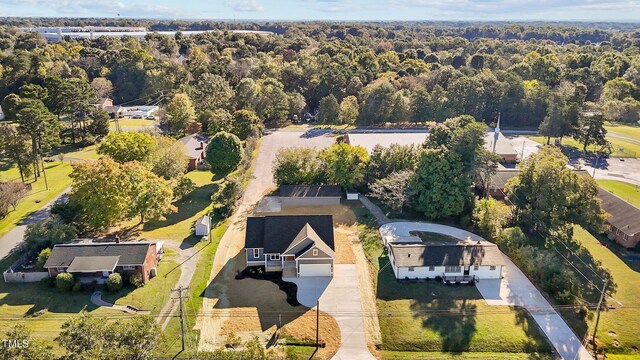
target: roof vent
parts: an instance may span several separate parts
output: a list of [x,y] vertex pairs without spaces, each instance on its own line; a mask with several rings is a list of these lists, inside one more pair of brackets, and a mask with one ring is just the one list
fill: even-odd
[[411,258],[411,254],[407,254],[409,258],[410,256]]

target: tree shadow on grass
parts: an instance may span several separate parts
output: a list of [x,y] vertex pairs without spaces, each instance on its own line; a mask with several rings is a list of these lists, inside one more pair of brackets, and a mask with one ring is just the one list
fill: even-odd
[[144,231],[149,231],[179,223],[192,217],[210,205],[211,201],[211,196],[216,190],[218,186],[215,184],[209,184],[198,188],[183,198],[173,203],[177,208],[176,212],[166,215],[163,220],[154,220],[146,222],[143,227]]

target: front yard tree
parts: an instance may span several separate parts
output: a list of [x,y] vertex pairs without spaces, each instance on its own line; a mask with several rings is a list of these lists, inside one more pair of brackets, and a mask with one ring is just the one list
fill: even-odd
[[367,166],[366,172],[368,182],[372,182],[378,179],[386,178],[391,174],[395,172],[408,171],[413,171],[420,151],[419,147],[412,145],[406,145],[392,144],[388,147],[377,145],[374,147]]
[[29,329],[23,324],[18,324],[8,329],[4,337],[4,338],[12,341],[16,344],[23,345],[21,346],[0,346],[0,360],[11,360],[15,359],[26,360],[52,359],[56,357],[53,354],[53,349],[51,345],[45,345],[39,340],[32,337]]
[[176,141],[172,138],[164,136],[154,136],[155,145],[149,156],[148,163],[150,164],[152,172],[158,176],[164,178],[165,180],[176,179],[183,175],[187,167],[188,160],[185,154],[185,147],[182,142]]
[[404,208],[408,201],[407,189],[409,179],[412,175],[411,171],[404,170],[402,171],[395,172],[384,178],[376,180],[371,186],[370,184],[371,196],[377,198],[384,204],[393,210],[402,213]]
[[253,111],[249,110],[238,110],[233,113],[231,132],[237,136],[240,140],[245,140],[251,135],[254,130],[260,130],[261,122],[257,115]]
[[108,155],[115,161],[119,163],[123,163],[131,161],[138,161],[143,162],[148,160],[156,145],[154,138],[150,135],[146,133],[136,132],[110,132],[99,145],[97,149],[98,154]]
[[102,228],[112,225],[117,221],[123,218],[129,206],[129,181],[118,164],[109,157],[105,157],[93,162],[74,164],[74,169],[70,176],[72,180],[72,190],[69,196],[69,201],[72,206],[77,206],[81,209],[80,214],[81,220],[91,227]]
[[141,164],[134,162],[123,164],[122,169],[124,176],[129,177],[129,187],[130,191],[129,196],[127,215],[131,217],[136,216],[140,216],[140,223],[144,223],[145,220],[158,218],[164,214],[174,211],[175,209],[172,204],[173,196],[173,190],[164,180],[158,177]]
[[191,100],[187,94],[183,93],[179,93],[174,95],[170,102],[165,107],[166,122],[170,133],[174,133],[182,131],[186,125],[195,121],[195,110]]
[[225,132],[220,132],[211,139],[206,151],[206,159],[211,167],[211,171],[215,174],[220,174],[225,176],[229,173],[237,168],[243,157],[243,153],[242,142],[236,135]]
[[319,122],[323,124],[337,124],[340,116],[340,107],[338,102],[336,98],[332,93],[320,100],[319,104],[318,113],[317,117]]
[[526,232],[538,232],[544,236],[548,236],[561,229],[567,224],[576,223],[589,229],[600,230],[604,220],[604,214],[600,207],[600,203],[596,196],[599,188],[590,176],[580,176],[568,167],[568,160],[557,148],[545,147],[525,160],[522,165],[518,176],[510,180],[507,185],[508,200],[514,204],[516,220]]
[[358,117],[359,111],[359,106],[358,101],[356,97],[351,95],[344,98],[340,104],[339,109],[339,122],[343,124],[354,124]]
[[275,182],[279,185],[310,184],[319,184],[321,181],[321,163],[318,157],[318,152],[313,148],[292,148],[282,148],[277,153],[273,165],[273,174]]
[[23,184],[26,178],[30,177],[33,173],[31,165],[35,162],[33,155],[30,151],[29,136],[21,133],[13,126],[6,124],[0,124],[0,149],[3,149],[5,156],[9,162],[18,168]]
[[458,215],[463,212],[472,197],[470,177],[465,172],[459,155],[444,148],[424,150],[420,155],[415,173],[409,183],[409,190],[412,206],[415,210],[425,214],[428,219],[435,219]]
[[67,358],[80,359],[94,359],[98,360],[121,359],[149,360],[153,358],[153,351],[158,339],[158,328],[153,318],[148,316],[139,316],[107,322],[94,317],[83,311],[79,316],[75,316],[66,321],[61,327],[60,335],[55,339],[61,347],[65,349]]
[[367,163],[369,160],[369,156],[366,150],[359,146],[355,146],[345,143],[338,143],[320,152],[320,157],[323,162],[327,180],[330,184],[340,185],[346,188],[350,188],[360,185],[364,180],[364,176]]

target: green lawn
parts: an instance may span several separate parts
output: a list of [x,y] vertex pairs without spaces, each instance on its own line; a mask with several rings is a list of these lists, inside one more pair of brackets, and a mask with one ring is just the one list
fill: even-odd
[[[156,122],[155,120],[139,119],[126,118],[117,119],[121,130],[124,131],[140,130],[152,126]],[[110,131],[117,131],[116,123],[115,120],[110,120],[109,125]]]
[[[607,137],[607,139],[610,143],[613,151],[611,154],[612,157],[640,157],[640,144],[612,137]],[[574,139],[570,137],[566,137],[561,141],[566,150],[573,150],[578,152],[582,152],[583,146]],[[543,136],[527,136],[531,139],[541,144],[546,144],[547,138]],[[591,152],[598,150],[594,145],[591,145],[586,149]],[[552,137],[550,145],[554,143],[553,139]]]
[[[16,210],[12,211],[4,218],[0,220],[0,237],[6,234],[12,229],[24,218],[39,209],[58,195],[71,184],[70,174],[72,169],[69,163],[62,163],[58,161],[45,162],[46,175],[49,188],[50,189],[46,190],[44,177],[41,176],[36,182],[33,182],[33,178],[29,179],[33,189],[18,204]],[[11,167],[7,169],[0,171],[0,182],[5,181],[20,181],[20,176],[17,167]]]
[[614,180],[596,180],[599,186],[608,191],[614,194],[628,202],[640,208],[640,187],[635,185],[620,181]]
[[550,354],[514,353],[485,352],[479,353],[465,353],[457,354],[437,352],[410,352],[382,351],[382,359],[387,360],[410,360],[419,359],[442,360],[522,360],[526,359],[535,360],[553,360],[554,356]]
[[65,153],[63,160],[64,159],[69,159],[90,160],[97,160],[102,156],[96,153],[96,145],[92,145],[87,147]]
[[[601,266],[609,271],[612,277],[615,289],[611,295],[624,305],[621,306],[611,299],[607,304],[616,308],[602,312],[597,335],[599,342],[605,349],[609,358],[625,359],[638,358],[640,345],[640,302],[638,298],[638,289],[640,289],[640,260],[631,261],[618,256],[620,248],[610,241],[604,240],[606,247],[590,233],[577,226],[574,229],[574,239],[585,248],[588,253],[587,256],[592,257],[594,261],[601,262]],[[611,357],[613,353],[630,355],[628,357]],[[591,321],[589,333],[593,328],[593,321]]]
[[640,126],[634,126],[623,124],[618,124],[610,123],[605,127],[608,132],[627,137],[635,139],[640,141]]

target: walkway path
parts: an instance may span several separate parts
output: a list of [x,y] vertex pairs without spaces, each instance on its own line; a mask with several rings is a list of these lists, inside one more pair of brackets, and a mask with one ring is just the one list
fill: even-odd
[[[505,254],[505,267],[503,271],[503,279],[489,280],[482,280],[476,283],[476,286],[488,305],[503,306],[520,306],[525,308],[531,315],[550,342],[562,358],[568,360],[591,360],[591,356],[564,320],[555,310],[530,281]],[[381,237],[387,241],[392,241],[400,238],[404,241],[412,237],[409,232],[416,231],[425,231],[439,233],[455,237],[459,239],[485,240],[479,236],[464,230],[445,225],[417,222],[392,222],[380,227]]]
[[57,196],[41,208],[30,215],[22,221],[9,232],[0,239],[0,259],[4,258],[10,254],[12,250],[16,248],[23,240],[24,235],[27,225],[36,222],[44,220],[49,216],[49,209],[59,198],[63,196],[71,190],[70,186],[64,190]]
[[91,296],[91,302],[96,305],[102,307],[107,307],[114,310],[125,311],[125,307],[126,306],[113,304],[105,301],[101,299],[102,292],[100,291],[94,291]]
[[359,194],[359,199],[362,204],[370,211],[377,221],[380,226],[387,223],[392,222],[384,213],[379,207],[372,202],[363,194]]
[[[178,255],[174,258],[172,260],[178,263],[181,271],[180,276],[173,288],[178,288],[179,286],[188,287],[195,272],[197,263],[200,256],[200,251],[193,247],[183,250],[177,251]],[[157,317],[156,322],[161,324],[161,329],[164,330],[169,323],[173,315],[178,309],[178,303],[174,301],[168,301],[163,307],[160,313],[168,315],[161,317]],[[167,244],[166,241],[164,247]],[[165,277],[169,274],[168,272]]]
[[640,140],[639,140],[635,138],[625,136],[610,132],[607,132],[607,136],[623,140],[634,143],[639,144],[640,144]]

